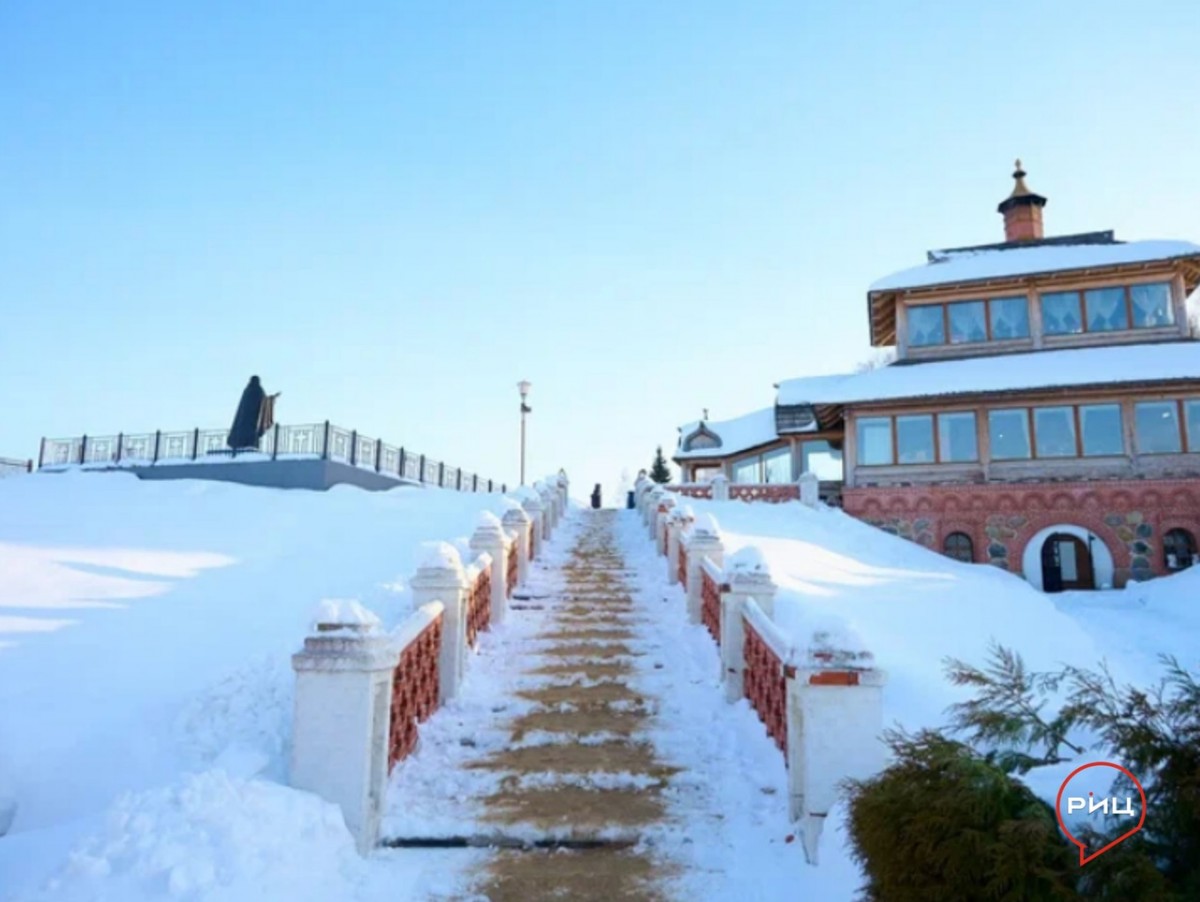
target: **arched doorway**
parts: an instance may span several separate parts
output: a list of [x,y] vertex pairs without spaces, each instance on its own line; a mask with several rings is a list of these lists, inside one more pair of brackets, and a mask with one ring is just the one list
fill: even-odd
[[1089,543],[1075,535],[1056,531],[1045,539],[1041,551],[1043,589],[1047,592],[1055,592],[1071,590],[1090,590],[1096,587],[1094,567]]
[[[1026,579],[1037,589],[1047,591],[1062,591],[1063,586],[1052,581],[1055,576],[1053,550],[1047,553],[1045,548],[1053,536],[1075,537],[1086,552],[1086,559],[1090,565],[1092,588],[1109,589],[1114,586],[1115,566],[1113,555],[1102,537],[1088,529],[1074,524],[1060,522],[1046,527],[1037,532],[1024,546],[1021,556],[1022,571]],[[1079,546],[1073,546],[1077,561],[1084,559],[1079,553]],[[1043,570],[1043,562],[1050,566],[1049,572]],[[1059,560],[1061,568],[1062,555],[1060,550]]]

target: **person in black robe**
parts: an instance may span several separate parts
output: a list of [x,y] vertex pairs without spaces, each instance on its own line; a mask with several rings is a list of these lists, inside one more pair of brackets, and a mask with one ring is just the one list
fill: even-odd
[[261,385],[259,377],[256,375],[251,377],[249,383],[244,390],[226,443],[234,452],[245,449],[257,449],[263,432],[260,417],[266,395]]

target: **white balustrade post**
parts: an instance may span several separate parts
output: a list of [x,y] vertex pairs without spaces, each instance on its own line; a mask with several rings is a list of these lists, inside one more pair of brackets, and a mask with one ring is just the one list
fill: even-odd
[[676,505],[676,500],[671,493],[664,491],[659,503],[658,511],[655,522],[654,537],[657,553],[665,556],[667,552],[666,541],[666,530],[668,517]]
[[810,472],[806,472],[801,475],[799,479],[800,501],[806,506],[815,508],[819,503],[819,477],[814,473]]
[[729,501],[729,486],[728,479],[722,474],[718,474],[711,479],[713,501]]
[[539,491],[545,512],[546,522],[547,526],[546,531],[546,538],[550,539],[557,527],[558,515],[556,500],[554,492],[546,483],[542,483]]
[[507,614],[507,564],[510,541],[504,530],[501,520],[489,511],[483,511],[479,517],[477,527],[470,540],[470,549],[474,554],[487,553],[491,558],[491,619],[498,624],[504,622]]
[[436,601],[442,602],[444,609],[441,649],[439,659],[439,704],[455,697],[465,673],[467,647],[466,626],[468,584],[459,553],[455,547],[445,542],[426,542],[421,545],[420,566],[410,582],[414,608]]
[[545,511],[540,497],[536,492],[530,491],[522,498],[522,506],[529,516],[533,526],[530,542],[530,558],[534,559],[540,557],[545,536]]
[[725,698],[729,702],[736,702],[744,696],[744,675],[746,664],[744,652],[745,636],[743,612],[747,600],[753,598],[765,615],[773,618],[776,587],[771,577],[769,568],[760,551],[752,546],[746,546],[730,556],[724,568],[729,591],[722,594],[720,655]]
[[399,657],[389,638],[379,628],[379,620],[354,601],[326,601],[321,604],[313,634],[305,639],[303,650],[291,657],[296,677],[290,775],[290,784],[338,805],[362,855],[376,846],[387,777],[392,682]]
[[668,584],[673,585],[680,583],[678,574],[680,545],[683,531],[682,510],[677,508],[670,512],[667,523],[667,568]]
[[517,502],[512,502],[512,506],[503,514],[502,523],[505,529],[515,534],[514,540],[517,544],[518,568],[517,581],[518,585],[525,584],[528,579],[530,552],[531,519],[524,509]]
[[702,563],[706,558],[719,568],[723,567],[724,551],[720,530],[716,518],[704,513],[697,515],[687,541],[687,604],[689,621],[696,624],[701,622]]
[[566,515],[569,503],[569,480],[565,470],[560,469],[557,481],[557,487],[559,498],[559,503],[562,516]]
[[648,535],[652,540],[654,536],[655,524],[659,502],[662,496],[665,492],[656,483],[648,491],[644,520]]
[[886,764],[886,749],[879,735],[883,732],[882,690],[886,675],[875,668],[869,654],[825,650],[808,652],[786,681],[787,695],[787,737],[789,812],[792,821],[798,821],[806,860],[817,865],[819,840],[827,814],[838,799],[838,787],[845,779],[863,779],[878,773]]

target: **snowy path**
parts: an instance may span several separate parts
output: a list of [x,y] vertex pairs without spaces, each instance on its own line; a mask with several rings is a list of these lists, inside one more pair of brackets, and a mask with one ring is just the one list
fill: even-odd
[[[507,623],[485,636],[460,698],[425,725],[419,751],[394,772],[384,836],[407,843],[440,839],[506,847],[522,841],[563,841],[576,847],[557,851],[468,848],[460,851],[463,880],[478,897],[497,902],[546,898],[597,899],[791,899],[801,878],[817,876],[787,837],[783,761],[746,704],[727,705],[720,699],[717,653],[704,629],[687,624],[682,592],[665,586],[664,569],[632,513],[578,512],[566,520],[512,607]],[[581,850],[580,842],[604,844]]]

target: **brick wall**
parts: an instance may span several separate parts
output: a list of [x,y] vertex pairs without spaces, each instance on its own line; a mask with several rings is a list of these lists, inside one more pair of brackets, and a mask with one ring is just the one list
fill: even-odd
[[845,488],[842,501],[846,512],[882,529],[940,552],[948,534],[962,531],[972,539],[976,562],[989,563],[1022,575],[1022,557],[1029,540],[1043,528],[1067,523],[1089,530],[1105,543],[1114,560],[1114,585],[1121,587],[1131,578],[1140,580],[1166,573],[1161,537],[1171,528],[1182,527],[1200,538],[1200,479],[1086,482]]

